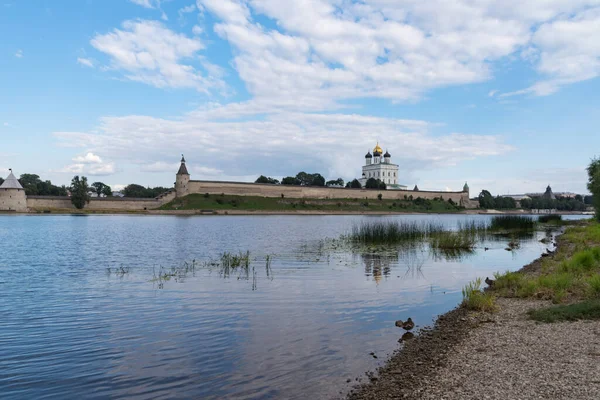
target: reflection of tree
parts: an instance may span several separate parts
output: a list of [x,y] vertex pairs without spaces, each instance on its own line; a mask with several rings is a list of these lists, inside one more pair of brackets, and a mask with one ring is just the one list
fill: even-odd
[[391,254],[361,254],[362,259],[365,267],[365,276],[372,276],[377,283],[381,282],[382,276],[388,277],[390,273],[391,269],[390,263],[394,262],[398,262],[398,253],[393,253]]

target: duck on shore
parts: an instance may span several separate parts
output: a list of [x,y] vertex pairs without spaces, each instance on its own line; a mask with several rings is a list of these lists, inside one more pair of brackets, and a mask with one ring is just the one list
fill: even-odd
[[494,283],[495,285],[495,280],[493,280],[488,277],[486,277],[485,282],[489,287],[493,287]]
[[415,325],[411,318],[410,317],[405,321],[399,320],[395,322],[395,326],[398,327],[402,328],[408,331],[412,330],[413,329]]

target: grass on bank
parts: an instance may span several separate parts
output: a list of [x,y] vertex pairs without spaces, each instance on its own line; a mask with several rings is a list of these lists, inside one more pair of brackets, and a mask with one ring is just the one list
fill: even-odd
[[528,312],[529,316],[534,320],[541,322],[551,323],[565,321],[590,320],[600,320],[600,300],[590,300],[579,303],[567,305],[562,305],[536,310],[532,310]]
[[485,292],[481,290],[482,280],[478,278],[466,285],[462,290],[463,299],[461,306],[469,310],[477,311],[494,312],[496,309],[495,296],[489,292]]
[[161,210],[235,210],[260,211],[305,211],[309,210],[330,211],[361,211],[396,212],[448,213],[457,212],[465,209],[443,199],[429,200],[418,198],[413,200],[407,199],[364,199],[359,198],[349,199],[296,199],[284,197],[276,198],[253,196],[240,196],[216,194],[192,194],[173,201],[160,207]]
[[590,313],[600,300],[600,224],[593,222],[589,222],[582,226],[576,226],[569,228],[561,238],[561,245],[553,257],[542,258],[539,262],[539,267],[533,271],[507,272],[503,274],[495,274],[494,293],[506,297],[531,298],[551,300],[556,304],[584,301],[579,304],[572,304],[565,308],[552,308],[533,312],[532,318],[540,320],[578,318],[583,314]]

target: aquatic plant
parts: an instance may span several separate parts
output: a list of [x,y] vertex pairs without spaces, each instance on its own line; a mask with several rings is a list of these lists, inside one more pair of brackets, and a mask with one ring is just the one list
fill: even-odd
[[532,217],[520,216],[506,215],[508,216],[494,216],[491,221],[490,225],[490,229],[495,231],[506,230],[533,230],[535,227],[535,222]]
[[459,232],[477,234],[485,231],[489,229],[489,225],[488,221],[480,220],[471,220],[467,221],[458,221],[457,226]]
[[435,233],[443,232],[444,228],[442,224],[431,222],[423,223],[403,221],[394,221],[386,220],[384,221],[364,222],[354,225],[349,236],[350,240],[357,243],[378,244],[382,244],[397,243],[407,241],[422,240]]
[[472,250],[475,246],[475,239],[473,235],[467,233],[455,232],[444,232],[432,236],[431,241],[431,247],[435,249],[446,250]]

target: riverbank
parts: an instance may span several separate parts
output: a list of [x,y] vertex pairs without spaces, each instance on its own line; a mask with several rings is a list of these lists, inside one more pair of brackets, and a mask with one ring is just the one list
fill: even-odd
[[[536,214],[531,214],[525,210],[513,210],[502,212],[488,212],[478,209],[447,211],[414,211],[408,210],[404,211],[392,210],[334,210],[312,209],[276,210],[262,210],[226,209],[162,209],[140,210],[91,210],[87,209],[79,210],[70,208],[66,209],[33,209],[26,213],[8,212],[0,212],[0,215],[44,214],[89,214],[93,215],[114,214],[119,215],[123,214],[142,215],[175,215],[184,216],[219,215],[223,216],[230,215],[255,215],[259,216],[263,215],[416,215],[439,214],[486,215],[538,215]],[[584,215],[583,213],[577,212],[562,212],[555,214],[562,215]]]
[[[406,342],[401,350],[395,354],[369,383],[355,389],[347,398],[354,400],[399,398],[420,399],[509,399],[513,398],[526,399],[550,398],[557,399],[595,399],[600,391],[600,320],[540,324],[530,319],[527,311],[552,306],[552,301],[576,303],[593,295],[588,290],[581,292],[588,275],[578,275],[573,271],[570,285],[552,288],[540,287],[530,292],[506,289],[519,289],[503,284],[503,288],[489,292],[496,296],[497,313],[470,311],[460,307],[439,317],[433,329],[422,330],[416,339]],[[551,256],[542,257],[515,273],[503,275],[521,278],[513,279],[531,287],[534,281],[550,281],[549,277],[569,263],[588,247],[600,246],[599,224],[589,224],[584,227],[575,227],[559,238],[557,251]],[[589,266],[588,273],[597,274],[600,264],[597,260]],[[556,290],[566,291],[560,297],[556,297]]]

